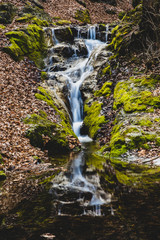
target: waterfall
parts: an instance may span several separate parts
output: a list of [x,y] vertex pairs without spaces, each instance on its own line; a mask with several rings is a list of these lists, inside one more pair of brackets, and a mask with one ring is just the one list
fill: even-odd
[[105,38],[107,44],[108,38],[108,33],[109,27],[110,26],[106,25],[106,40]]
[[55,35],[55,30],[56,29],[52,28],[52,37],[55,44],[58,44],[59,43]]
[[90,26],[88,30],[87,38],[90,39],[95,40],[96,38],[96,25],[92,26]]
[[[96,25],[88,27],[86,39],[83,39],[84,42],[88,51],[88,55],[86,56],[78,57],[76,53],[76,45],[72,47],[74,54],[70,58],[66,64],[67,68],[66,70],[62,70],[51,73],[51,76],[56,78],[57,74],[62,77],[66,80],[69,92],[69,96],[68,96],[72,118],[72,127],[74,132],[77,136],[80,142],[90,142],[93,140],[87,135],[81,135],[81,129],[83,122],[84,117],[83,108],[83,101],[81,93],[80,88],[83,82],[92,72],[94,70],[92,64],[101,50],[105,43],[100,41],[96,39]],[[70,169],[71,175],[68,179],[63,173],[54,180],[53,189],[58,189],[65,192],[72,191],[83,193],[90,193],[91,197],[90,201],[85,202],[85,198],[84,200],[77,199],[77,203],[78,202],[82,201],[86,207],[93,208],[93,215],[100,216],[101,214],[101,207],[104,203],[108,203],[111,201],[111,197],[108,193],[107,195],[100,186],[98,175],[93,177],[92,181],[83,175],[84,159],[85,157],[84,150],[81,151],[74,159],[71,164]],[[81,28],[78,26],[77,31],[76,42],[78,39],[82,39]],[[52,31],[55,44],[59,44],[57,39],[55,35],[54,28]],[[62,212],[62,209],[60,207],[58,212],[59,216]],[[106,34],[106,42],[107,40],[107,32]],[[107,25],[105,30],[108,30]],[[64,206],[66,201],[63,201]],[[86,213],[85,209],[83,213]]]

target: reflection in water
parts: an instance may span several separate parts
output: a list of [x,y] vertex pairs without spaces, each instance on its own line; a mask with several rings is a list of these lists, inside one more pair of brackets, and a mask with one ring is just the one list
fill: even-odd
[[[59,175],[54,178],[53,185],[50,192],[54,196],[58,215],[68,214],[69,215],[75,214],[78,215],[88,215],[101,216],[101,205],[111,203],[111,194],[105,192],[102,188],[100,183],[100,179],[99,175],[94,172],[90,172],[89,176],[85,171],[86,165],[85,165],[87,154],[88,154],[87,149],[84,148],[79,154],[75,156],[70,165],[68,171],[64,173],[60,173]],[[73,206],[75,207],[75,211],[73,211]],[[70,213],[69,211],[70,208]]]

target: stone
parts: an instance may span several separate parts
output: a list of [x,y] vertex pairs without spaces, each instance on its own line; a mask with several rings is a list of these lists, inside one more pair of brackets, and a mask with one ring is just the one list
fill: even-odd
[[70,44],[62,43],[61,44],[55,45],[53,48],[54,53],[56,53],[56,54],[64,57],[67,58],[71,57],[74,53],[74,51],[71,45]]

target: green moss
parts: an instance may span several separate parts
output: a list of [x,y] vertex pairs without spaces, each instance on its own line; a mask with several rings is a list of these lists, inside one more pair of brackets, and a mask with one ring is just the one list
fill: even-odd
[[47,79],[48,79],[48,75],[47,72],[42,71],[41,74],[41,80],[43,81]]
[[35,24],[39,26],[48,27],[49,25],[47,21],[46,20],[42,20],[38,18],[34,17],[31,22],[33,24]]
[[89,129],[89,134],[91,138],[95,138],[97,134],[98,131],[103,123],[106,123],[105,117],[101,115],[100,115],[102,103],[97,102],[93,102],[91,106],[90,107],[86,104],[85,103],[84,110],[85,115],[84,122],[85,126]]
[[151,121],[148,119],[142,118],[144,119],[142,119],[136,123],[139,125],[142,126],[148,126],[148,127],[152,125],[152,121]]
[[108,66],[102,69],[102,76],[106,75],[107,74],[111,75],[111,68],[109,64]]
[[43,59],[46,53],[47,45],[46,47],[44,35],[44,30],[40,27],[34,24],[30,25],[26,28],[24,28],[13,31],[6,33],[6,35],[10,40],[11,44],[12,45],[3,49],[12,56],[14,60],[18,61],[22,59],[23,59],[24,56],[27,56],[36,63],[37,66],[42,68],[44,66]]
[[[40,92],[35,94],[36,98],[40,100],[44,101],[55,110],[55,114],[59,117],[59,121],[57,122],[51,122],[51,121],[47,119],[47,116],[45,112],[41,111],[40,111],[39,115],[37,114],[33,114],[29,116],[25,119],[24,120],[25,123],[31,125],[31,126],[27,132],[26,135],[30,140],[32,144],[32,145],[41,147],[43,149],[47,149],[51,152],[49,153],[56,152],[62,152],[69,151],[70,149],[70,141],[69,139],[72,135],[76,140],[77,138],[72,129],[70,123],[69,117],[67,116],[60,110],[58,108],[55,104],[53,99],[49,92],[45,89],[41,87],[38,88]],[[77,144],[75,141],[75,149],[77,146],[78,142],[77,140]],[[47,140],[46,138],[45,136],[47,136]]]
[[2,181],[6,179],[6,173],[5,175],[4,171],[0,171],[0,181]]
[[146,188],[155,183],[156,181],[160,181],[160,167],[150,168],[149,166],[145,165],[141,165],[133,164],[118,160],[114,159],[111,159],[111,164],[115,170],[117,181],[124,185],[131,186],[135,188]]
[[[146,114],[145,117],[141,117],[139,120],[137,117],[135,121],[133,118],[135,116],[130,117],[129,119],[125,116],[123,120],[117,121],[115,121],[115,125],[111,133],[111,137],[108,149],[108,145],[103,147],[99,152],[100,152],[110,158],[121,158],[125,153],[134,149],[150,149],[152,146],[152,144],[159,146],[160,132],[156,130],[157,129],[157,122],[155,126],[153,122],[152,122],[146,118]],[[133,122],[137,125],[132,125],[129,121]],[[150,133],[149,131],[148,127],[151,127]],[[155,131],[153,131],[153,127],[155,127]],[[142,127],[146,127],[147,125],[147,129],[145,128]]]
[[105,82],[100,90],[95,91],[94,95],[97,96],[103,96],[107,97],[110,96],[111,92],[111,90],[112,82]]
[[123,11],[119,13],[118,16],[120,20],[123,19],[123,18],[126,14],[127,13]]
[[86,10],[77,10],[75,14],[74,18],[80,21],[81,22],[90,24],[91,22],[89,12],[86,8]]
[[60,26],[65,25],[70,25],[72,23],[70,21],[64,20],[60,20],[55,23],[55,24]]
[[24,123],[31,125],[31,127],[27,130],[26,135],[30,140],[31,144],[42,149],[47,149],[49,152],[49,154],[55,153],[60,151],[62,152],[66,152],[70,150],[69,147],[69,142],[67,138],[68,137],[68,133],[64,127],[60,124],[53,122],[50,121],[45,117],[35,114],[33,114],[24,119]]
[[[125,14],[121,12],[119,17],[122,18],[122,19],[119,25],[115,27],[112,31],[112,42],[108,45],[108,49],[112,51],[117,55],[117,54],[124,55],[128,50],[132,50],[135,43],[133,42],[131,37],[132,33],[136,27],[137,26],[138,26],[141,20],[142,14],[142,6],[139,6],[135,9],[130,11]],[[136,44],[138,43],[135,40]]]
[[21,17],[16,19],[17,22],[22,22],[23,23],[28,22],[32,21],[30,20],[33,19],[34,16],[32,14],[26,13],[28,14],[25,14]]
[[[128,81],[122,81],[118,83],[117,84],[114,90],[114,104],[112,108],[117,109],[122,106],[126,112],[142,111],[146,110],[148,106],[152,106],[155,108],[159,108],[160,104],[160,96],[153,96],[152,94],[151,87],[153,87],[155,83],[154,79],[151,83],[150,83],[148,79],[146,80],[145,78],[139,79],[130,78]],[[143,90],[145,85],[146,89],[147,90]]]
[[0,24],[0,29],[5,29],[6,27],[4,25]]

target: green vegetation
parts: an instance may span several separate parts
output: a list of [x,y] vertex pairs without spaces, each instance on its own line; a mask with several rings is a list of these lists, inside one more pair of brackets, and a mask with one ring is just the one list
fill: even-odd
[[94,95],[97,96],[103,96],[107,97],[110,96],[111,92],[111,90],[112,82],[107,82],[109,81],[105,82],[100,90],[95,91]]
[[0,29],[5,29],[6,27],[4,25],[0,24]]
[[96,136],[98,132],[98,131],[103,123],[106,123],[105,117],[100,114],[101,112],[102,107],[102,103],[97,102],[93,102],[91,106],[88,106],[86,103],[84,107],[84,112],[86,116],[85,115],[84,122],[85,126],[89,129],[89,133],[90,137],[94,139]]
[[41,74],[41,80],[43,81],[47,79],[48,79],[48,75],[47,72],[42,71]]
[[64,20],[60,20],[56,22],[55,23],[55,24],[60,26],[65,25],[70,25],[71,23],[71,21]]
[[20,29],[6,33],[6,36],[10,39],[11,45],[12,46],[6,47],[5,46],[4,51],[11,55],[12,58],[17,61],[21,60],[24,56],[28,56],[31,60],[33,60],[38,67],[42,68],[44,64],[43,59],[46,54],[47,47],[45,41],[44,34],[44,30],[40,27],[34,24],[30,25],[27,26],[29,27]]
[[153,88],[154,85],[156,87],[157,80],[148,78],[144,78],[138,79],[134,78],[130,78],[128,81],[124,81],[118,82],[115,88],[114,93],[114,99],[115,99],[113,107],[114,109],[118,109],[119,107],[123,106],[125,112],[144,111],[148,109],[148,107],[159,108],[160,106],[160,96],[155,96],[152,94]]
[[86,10],[77,10],[75,14],[74,18],[80,21],[81,22],[90,24],[91,22],[89,12],[86,8]]
[[106,152],[106,156],[108,156],[112,159],[113,158],[117,158],[121,157],[124,153],[133,149],[138,149],[142,148],[145,149],[149,149],[151,148],[151,144],[154,143],[154,145],[159,146],[159,142],[160,132],[156,131],[149,132],[142,129],[142,122],[144,127],[145,125],[150,126],[151,126],[152,122],[148,120],[145,124],[143,120],[137,121],[137,125],[126,125],[125,118],[124,121],[119,121],[114,127],[111,135],[110,146],[110,150],[109,154],[103,146],[102,152]]
[[34,114],[30,115],[24,119],[24,124],[28,124],[31,126],[26,133],[26,137],[28,137],[29,138],[32,145],[39,147],[44,150],[47,149],[49,152],[49,154],[60,152],[66,152],[70,150],[70,148],[69,143],[70,145],[69,138],[70,136],[74,136],[74,138],[77,138],[72,129],[69,121],[62,111],[58,110],[57,106],[55,104],[53,99],[48,91],[41,87],[39,87],[40,93],[37,93],[36,96],[37,99],[45,101],[49,106],[53,107],[57,115],[60,117],[59,122],[51,122],[51,121],[47,119],[47,114],[41,110],[38,116],[38,114]]
[[124,185],[131,186],[135,188],[142,188],[140,187],[146,188],[153,184],[157,181],[159,182],[160,176],[160,167],[152,168],[146,165],[145,166],[123,162],[118,160],[112,159],[111,161],[111,165],[114,167],[117,180],[118,180],[118,182]]
[[0,181],[2,181],[6,179],[6,173],[5,175],[4,171],[0,171]]
[[134,49],[134,46],[139,47],[139,43],[135,39],[130,36],[135,34],[134,33],[133,29],[137,27],[134,26],[138,26],[141,20],[142,14],[142,5],[139,5],[134,9],[125,14],[123,13],[122,13],[118,16],[122,19],[119,25],[116,26],[112,31],[112,42],[108,45],[108,49],[112,51],[117,55],[124,55],[126,52],[127,50],[128,52],[133,49]]

